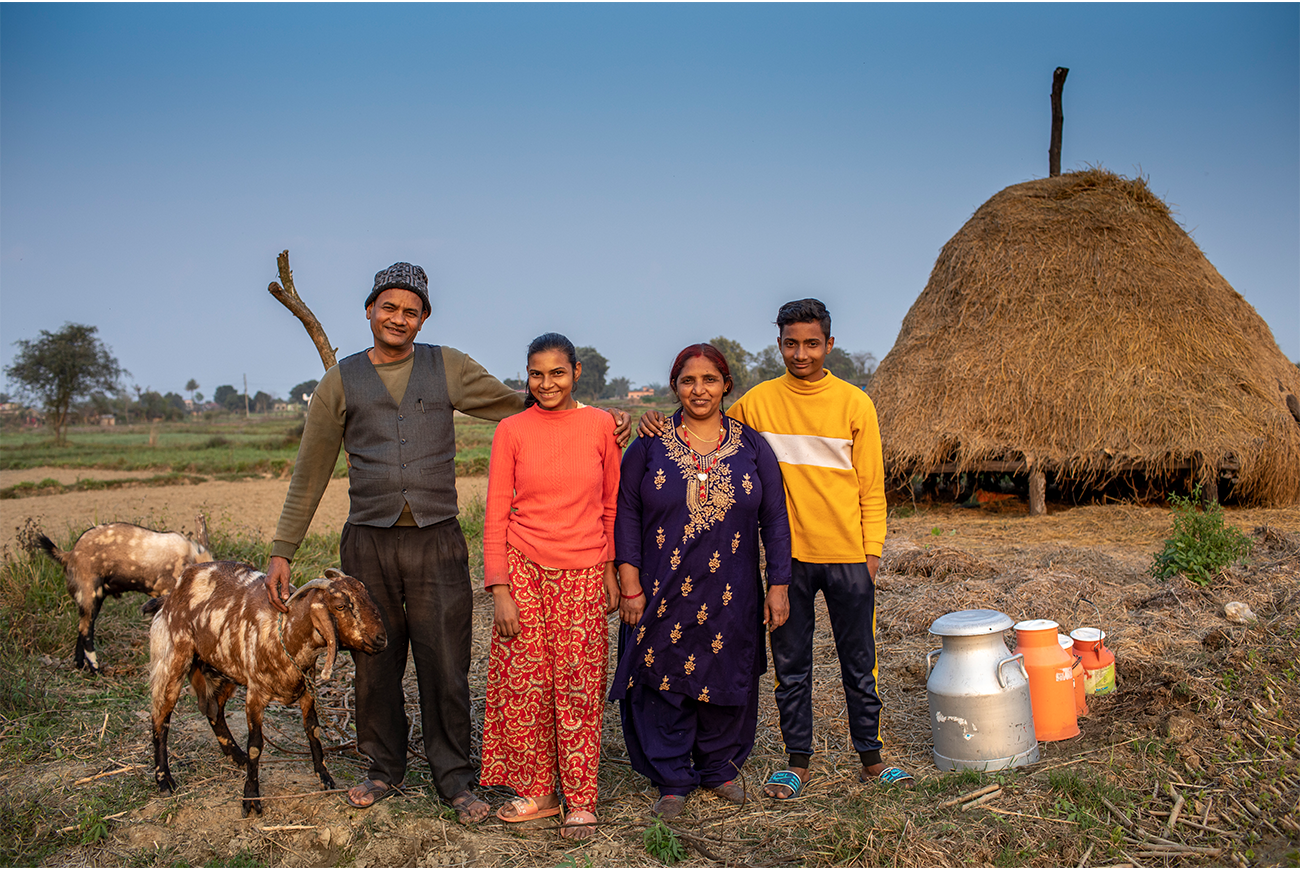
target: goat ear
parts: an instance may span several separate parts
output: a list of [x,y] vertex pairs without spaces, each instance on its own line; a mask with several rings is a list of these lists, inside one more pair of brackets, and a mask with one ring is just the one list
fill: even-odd
[[327,647],[326,660],[321,672],[320,679],[325,682],[330,679],[337,654],[338,639],[337,634],[337,628],[330,614],[330,610],[324,599],[327,596],[319,595],[311,603],[311,615],[314,628],[320,633],[325,640]]
[[325,577],[331,579],[339,579],[347,576],[345,573],[338,569],[330,567],[325,569],[324,574]]

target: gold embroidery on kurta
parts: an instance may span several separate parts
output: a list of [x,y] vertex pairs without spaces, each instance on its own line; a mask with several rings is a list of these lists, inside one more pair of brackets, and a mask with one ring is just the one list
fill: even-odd
[[665,599],[660,601],[661,602],[657,610],[657,617],[662,618],[667,608],[667,600]]
[[689,675],[692,674],[696,667],[695,660],[695,655],[691,654],[687,659],[684,665],[685,674]]
[[741,532],[736,532],[731,543],[731,550],[734,556],[735,552],[736,553],[741,541]]
[[652,647],[647,649],[644,658],[644,662],[647,667],[652,666],[654,662],[654,649]]
[[[686,488],[686,500],[690,517],[683,530],[685,539],[689,540],[724,520],[729,510],[735,504],[735,491],[732,483],[730,466],[724,461],[737,453],[742,445],[740,423],[723,417],[724,424],[729,429],[709,461],[714,463],[702,485],[697,485],[698,468],[696,462],[696,454],[682,441],[675,428],[665,431],[661,436],[668,458],[678,465],[682,479],[688,482]],[[701,498],[701,487],[706,493]]]
[[676,644],[680,639],[682,634],[680,622],[677,622],[670,634],[670,639],[671,643]]
[[664,528],[660,527],[657,529],[656,542],[659,549],[661,550],[666,539]]
[[712,641],[711,647],[715,655],[720,652],[724,644],[722,632],[719,632]]
[[696,615],[697,624],[703,625],[709,617],[707,603],[701,606]]
[[708,703],[710,699],[709,698],[709,690],[706,685],[697,697],[697,700],[704,703]]
[[675,548],[671,557],[670,558],[670,568],[675,571],[679,566],[681,562],[680,548]]
[[637,645],[641,642],[644,636],[646,630],[646,626],[642,625],[639,629],[637,637]]
[[666,476],[664,471],[661,467],[656,473],[654,480],[656,490],[660,490],[666,481]]
[[733,596],[731,590],[731,584],[727,583],[722,598],[723,605],[724,607],[728,605]]
[[711,573],[716,573],[720,565],[720,552],[715,551],[708,564]]
[[662,679],[659,688],[660,691],[669,691],[669,678],[665,675]]
[[634,685],[634,678],[630,676],[627,685],[627,689],[632,689]]
[[747,473],[743,475],[742,481],[742,485],[747,495],[751,495],[753,490],[753,483],[749,474]]
[[654,597],[659,592],[660,582],[657,578],[654,582],[652,589],[651,597]]
[[688,597],[693,588],[693,583],[692,578],[688,575],[681,585],[681,591],[683,598]]

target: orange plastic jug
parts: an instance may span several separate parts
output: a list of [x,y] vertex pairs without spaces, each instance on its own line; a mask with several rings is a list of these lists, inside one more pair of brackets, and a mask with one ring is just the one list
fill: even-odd
[[1067,739],[1079,735],[1076,708],[1073,674],[1073,658],[1062,649],[1057,640],[1058,623],[1046,619],[1025,620],[1016,624],[1017,652],[1024,654],[1024,662],[1028,675],[1036,739],[1041,742]]
[[1070,635],[1074,642],[1073,648],[1083,661],[1085,693],[1091,695],[1103,695],[1116,690],[1115,656],[1104,646],[1105,632],[1096,628],[1085,627],[1074,630]]
[[1086,702],[1085,681],[1085,674],[1081,657],[1074,652],[1073,639],[1067,635],[1058,633],[1057,638],[1059,644],[1062,648],[1073,660],[1072,677],[1077,718],[1088,715],[1088,710]]

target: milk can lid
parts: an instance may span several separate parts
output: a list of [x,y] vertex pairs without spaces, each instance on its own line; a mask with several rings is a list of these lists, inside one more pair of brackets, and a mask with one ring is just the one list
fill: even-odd
[[1012,626],[1013,620],[1005,614],[998,611],[986,609],[976,609],[948,613],[935,620],[929,629],[930,633],[941,636],[971,636],[991,634],[1004,631]]
[[1059,628],[1059,624],[1053,620],[1045,619],[1032,619],[1015,623],[1015,629],[1019,631],[1034,631]]
[[1063,649],[1068,650],[1072,649],[1073,645],[1073,638],[1064,634],[1057,633],[1058,643]]
[[1102,640],[1106,637],[1105,632],[1097,628],[1086,627],[1073,630],[1070,635],[1075,641],[1090,642],[1094,642]]

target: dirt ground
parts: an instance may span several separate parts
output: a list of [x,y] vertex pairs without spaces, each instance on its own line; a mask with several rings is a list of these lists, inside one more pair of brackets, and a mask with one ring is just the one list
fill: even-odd
[[[49,533],[79,532],[103,521],[129,521],[159,529],[192,529],[197,512],[206,512],[210,527],[225,522],[271,539],[290,481],[278,478],[230,482],[214,481],[182,486],[154,486],[75,492],[0,501],[0,549],[14,546],[17,529],[31,516]],[[157,472],[117,472],[101,469],[38,468],[0,471],[0,488],[51,478],[67,485],[84,478],[111,480],[151,477]],[[322,534],[341,530],[348,514],[347,480],[338,479],[331,481],[312,522],[309,533]],[[458,479],[458,491],[462,501],[486,496],[486,477]]]
[[[1296,865],[1300,843],[1300,751],[1295,740],[1300,713],[1300,508],[1229,510],[1228,521],[1248,532],[1262,527],[1249,568],[1232,568],[1213,588],[1153,579],[1146,570],[1170,527],[1169,511],[1123,504],[1072,508],[1053,504],[1047,517],[1029,518],[1020,504],[981,509],[895,507],[878,584],[878,633],[886,758],[916,774],[918,788],[908,793],[860,783],[845,720],[839,673],[823,604],[815,644],[814,696],[818,751],[806,799],[782,804],[759,800],[735,809],[708,795],[696,795],[677,824],[694,866],[877,864],[917,866],[1239,866]],[[88,713],[85,742],[58,761],[0,774],[0,790],[15,787],[21,778],[60,783],[72,802],[95,776],[139,780],[140,805],[114,819],[104,841],[58,853],[50,864],[99,866],[137,864],[324,866],[656,866],[642,842],[654,790],[628,767],[615,705],[608,705],[604,723],[599,832],[582,844],[563,841],[550,821],[510,827],[494,820],[466,829],[436,799],[427,783],[411,672],[407,673],[412,761],[406,793],[361,812],[318,790],[294,709],[268,716],[268,751],[262,770],[265,815],[239,818],[243,773],[223,762],[207,724],[184,699],[172,724],[173,769],[181,788],[171,797],[151,791],[147,711],[139,709],[136,737],[107,751],[95,741],[100,717]],[[970,608],[997,608],[1015,619],[1053,618],[1066,630],[1085,625],[1102,627],[1117,658],[1118,692],[1092,701],[1078,738],[1040,745],[1041,762],[993,778],[1003,789],[976,812],[941,804],[983,785],[933,766],[924,656],[939,643],[926,629],[943,613]],[[51,527],[148,516],[188,519],[200,508],[270,533],[288,482],[271,480],[37,497],[0,502],[6,531],[34,514]],[[340,657],[335,678],[319,692],[330,769],[342,787],[364,772],[352,749],[351,658]],[[743,773],[751,788],[785,763],[769,673],[763,680],[756,747]],[[1069,782],[1109,784],[1137,797],[1120,819],[1100,810],[1110,827],[1084,829]],[[477,752],[491,615],[490,597],[477,593],[471,683]],[[316,519],[327,530],[341,526],[347,492],[337,481]],[[1246,625],[1227,621],[1223,605],[1234,599],[1248,604],[1257,619]],[[97,680],[142,680],[137,666],[119,666]],[[238,697],[227,710],[233,732],[243,739],[243,716]],[[483,491],[480,479],[462,481],[462,497]]]

